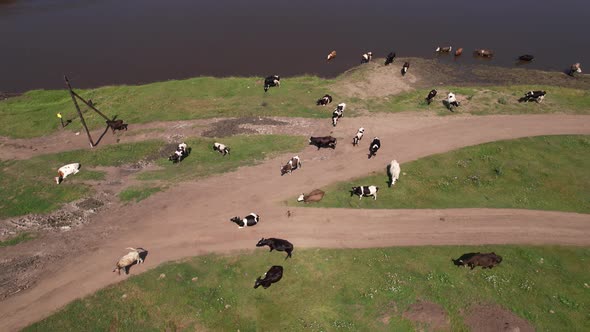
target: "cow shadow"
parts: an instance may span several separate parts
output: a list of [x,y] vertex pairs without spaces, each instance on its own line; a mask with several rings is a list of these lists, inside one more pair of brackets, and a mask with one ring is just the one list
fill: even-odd
[[454,109],[454,107],[457,107],[452,105],[447,101],[449,100],[443,99],[442,102],[443,106],[448,110],[451,112],[455,112]]
[[393,179],[393,175],[391,169],[391,164],[389,164],[386,166],[386,170],[388,178],[387,184],[388,188],[390,188],[392,187]]
[[[148,255],[148,251],[142,248],[136,248],[141,250],[139,253],[140,258],[144,261],[143,262],[144,264]],[[131,267],[138,264],[137,261],[134,261],[133,263],[125,267],[125,274],[129,274]]]

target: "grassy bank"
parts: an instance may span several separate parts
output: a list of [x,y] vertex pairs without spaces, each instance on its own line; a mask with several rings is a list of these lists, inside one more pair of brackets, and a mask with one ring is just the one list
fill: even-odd
[[[166,264],[88,297],[74,302],[58,313],[29,327],[24,331],[81,331],[132,330],[154,331],[195,330],[249,331],[264,330],[330,331],[335,330],[364,331],[405,331],[414,329],[413,323],[402,318],[402,313],[413,303],[419,300],[431,301],[442,306],[449,316],[452,331],[466,330],[463,314],[472,303],[490,303],[500,305],[532,323],[537,330],[562,331],[582,331],[590,324],[587,267],[590,256],[589,248],[500,246],[470,247],[447,246],[350,250],[296,250],[292,260],[284,261],[281,254],[260,249],[253,254],[226,257],[212,256],[197,257],[181,263]],[[471,251],[494,251],[503,256],[504,261],[494,270],[470,270],[453,266],[449,259]],[[253,288],[254,280],[273,264],[285,266],[283,279],[266,290]],[[132,274],[142,271],[142,267],[133,267]],[[389,323],[383,323],[386,316],[390,317]]]
[[[428,157],[401,165],[402,174],[398,183],[390,190],[387,186],[387,178],[384,165],[383,172],[378,172],[367,177],[336,184],[325,188],[326,195],[321,202],[310,206],[325,207],[370,208],[465,208],[469,207],[514,208],[566,211],[590,213],[590,171],[590,136],[544,136],[496,142],[461,149],[443,154]],[[376,202],[372,198],[359,201],[358,197],[350,197],[349,188],[360,185],[376,185],[380,187]]]

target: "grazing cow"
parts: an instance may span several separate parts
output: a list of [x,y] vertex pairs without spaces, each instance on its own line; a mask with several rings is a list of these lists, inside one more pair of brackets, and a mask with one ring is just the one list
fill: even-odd
[[216,142],[213,146],[214,151],[218,151],[219,152],[224,156],[230,153],[230,148],[221,143]]
[[119,276],[122,268],[125,272],[125,274],[129,274],[129,270],[132,265],[137,264],[141,264],[144,260],[147,253],[146,249],[140,248],[125,248],[131,251],[124,256],[120,258],[116,264],[115,268],[112,272],[118,272]]
[[262,285],[264,289],[266,289],[271,286],[272,283],[275,283],[282,279],[283,271],[283,267],[281,266],[272,266],[262,278],[259,277],[256,279],[254,287],[255,289]]
[[280,87],[280,77],[277,75],[273,75],[265,78],[264,83],[264,91],[267,92],[270,87],[274,87],[276,86]]
[[346,103],[339,103],[336,108],[336,110],[342,111],[342,112],[344,111],[346,107]]
[[534,101],[538,103],[542,102],[546,94],[546,91],[534,90],[536,91],[528,91],[525,95],[525,96],[519,99],[519,102],[525,102]]
[[361,58],[361,64],[370,62],[372,59],[372,52],[368,52],[364,54],[363,54]]
[[308,203],[313,202],[317,202],[321,201],[325,193],[324,191],[317,189],[313,190],[313,191],[306,195],[302,193],[298,198],[297,201],[300,202]]
[[571,65],[569,73],[569,75],[573,77],[575,73],[582,73],[581,66],[581,64],[580,63],[576,63],[572,65]]
[[128,124],[123,123],[123,120],[119,120],[107,120],[106,123],[112,130],[112,131],[114,135],[115,130],[123,130],[123,128],[126,132],[128,128]]
[[352,187],[351,194],[351,196],[355,195],[359,195],[359,200],[361,200],[363,196],[368,197],[373,196],[375,201],[377,198],[377,193],[379,189],[379,187],[373,185],[371,186],[364,186]]
[[410,66],[410,63],[409,62],[405,62],[401,70],[402,77],[403,75],[404,77],[407,72]]
[[442,47],[438,46],[440,47],[437,47],[435,51],[439,53],[448,53],[452,51],[452,47],[450,46]]
[[73,163],[62,166],[58,170],[58,177],[54,177],[57,184],[59,184],[68,176],[72,174],[77,174],[81,168],[81,164],[79,163]]
[[459,107],[461,102],[457,101],[455,94],[451,92],[449,92],[446,102],[448,108],[452,113],[453,111],[453,107]]
[[374,156],[376,156],[377,151],[379,150],[381,146],[380,139],[377,137],[375,137],[371,143],[369,147],[369,152],[368,157],[369,159]]
[[169,156],[168,160],[174,162],[172,163],[177,163],[181,161],[185,158],[190,154],[190,148],[188,148],[187,144],[183,142],[178,145],[178,146],[176,150],[173,154]]
[[462,255],[459,259],[455,260],[452,259],[453,263],[458,266],[469,266],[473,270],[475,267],[480,266],[484,269],[486,268],[490,269],[496,266],[502,262],[502,256],[497,255],[493,252],[489,253],[481,253],[469,253]]
[[362,138],[364,134],[364,128],[362,127],[360,128],[359,128],[356,134],[353,138],[352,144],[354,145],[352,146],[357,146]]
[[332,118],[332,123],[334,127],[336,126],[339,119],[343,117],[343,110],[337,109],[333,111]]
[[393,63],[394,60],[396,56],[396,53],[394,52],[390,52],[387,56],[385,62],[385,66],[389,65],[389,64]]
[[437,95],[437,90],[434,89],[430,91],[428,95],[425,99],[426,100],[428,105],[430,105],[430,104],[435,96]]
[[335,149],[337,143],[337,139],[331,136],[327,136],[323,137],[310,137],[309,142],[310,145],[315,145],[318,149],[323,148],[330,148]]
[[387,167],[387,172],[389,179],[389,187],[392,187],[396,182],[399,178],[401,170],[399,163],[395,160],[392,160],[390,164]]
[[260,218],[257,214],[253,213],[251,213],[248,215],[243,219],[237,216],[230,219],[230,221],[235,223],[241,228],[253,226],[257,224],[259,222]]
[[294,156],[294,157],[290,159],[288,163],[284,166],[281,167],[281,177],[285,174],[291,174],[292,170],[299,169],[302,165],[299,156]]
[[458,48],[455,52],[455,57],[460,56],[463,52],[463,48]]
[[334,49],[327,57],[327,61],[329,61],[335,58],[337,54],[337,53]]
[[288,254],[287,255],[285,259],[292,257],[293,245],[293,244],[286,240],[275,238],[262,238],[256,245],[256,247],[262,247],[266,245],[268,245],[271,253],[274,250],[280,251],[284,251]]
[[533,60],[534,58],[534,56],[529,54],[524,54],[526,55],[522,55],[517,58],[521,61],[529,62]]
[[485,57],[492,57],[494,54],[495,53],[491,50],[485,49],[478,49],[473,52],[478,56]]
[[316,105],[319,106],[324,106],[332,102],[332,97],[330,95],[326,94],[321,98],[317,100]]

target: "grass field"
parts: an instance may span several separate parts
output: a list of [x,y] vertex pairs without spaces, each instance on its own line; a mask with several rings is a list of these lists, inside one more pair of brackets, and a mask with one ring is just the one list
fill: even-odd
[[134,186],[126,188],[120,192],[118,196],[122,202],[138,202],[145,199],[151,195],[155,193],[163,190],[165,188],[155,186],[151,186],[145,185],[147,186]]
[[[383,172],[378,172],[366,177],[336,184],[325,188],[326,194],[321,202],[305,206],[314,207],[382,208],[460,208],[477,207],[500,208],[517,208],[579,212],[590,214],[590,136],[543,136],[496,142],[464,148],[439,155],[431,156],[401,165],[402,173],[398,182],[390,189],[387,185],[388,180],[385,167],[388,161],[383,160],[384,165]],[[365,198],[360,201],[357,196],[350,197],[351,186],[376,185],[380,187],[376,202],[372,198]]]
[[[587,267],[590,260],[590,249],[571,247],[536,247],[492,246],[468,247],[446,246],[346,250],[307,249],[294,251],[293,258],[284,262],[284,254],[258,249],[254,254],[242,253],[238,256],[202,256],[178,263],[168,263],[73,303],[54,315],[29,327],[24,331],[190,331],[206,329],[220,331],[337,331],[404,331],[413,330],[413,323],[400,317],[407,307],[420,299],[440,304],[450,317],[452,331],[466,330],[462,315],[472,303],[494,303],[531,322],[537,330],[558,331],[583,331],[590,325],[590,293]],[[471,251],[493,251],[503,256],[503,263],[491,270],[457,268],[449,260]],[[253,289],[254,279],[265,272],[272,265],[284,265],[283,279],[268,289]],[[131,274],[143,272],[142,267],[133,267]],[[392,317],[387,326],[381,319],[386,316]]]
[[28,232],[18,233],[17,235],[0,242],[0,248],[2,247],[6,247],[11,246],[31,240],[35,239],[37,236],[36,234]]

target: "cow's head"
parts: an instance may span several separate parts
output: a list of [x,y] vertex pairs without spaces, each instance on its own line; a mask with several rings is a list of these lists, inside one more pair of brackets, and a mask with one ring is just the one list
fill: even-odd
[[260,247],[264,246],[268,244],[268,240],[263,238],[256,244],[256,247]]
[[350,192],[351,196],[355,195],[359,191],[360,187],[352,187],[352,188]]

